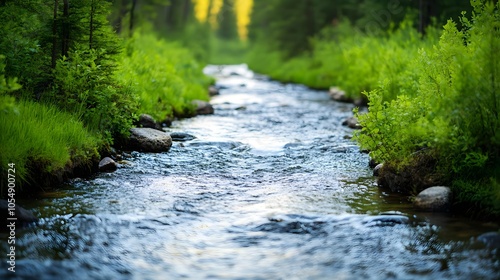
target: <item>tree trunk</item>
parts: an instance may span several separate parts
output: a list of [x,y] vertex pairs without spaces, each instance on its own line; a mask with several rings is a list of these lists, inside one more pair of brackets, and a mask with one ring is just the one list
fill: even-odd
[[57,18],[58,7],[59,3],[58,0],[54,0],[53,18],[52,33],[52,46],[51,61],[51,65],[54,70],[56,66],[57,54]]
[[137,0],[132,0],[132,4],[130,12],[129,30],[129,36],[131,37],[133,33],[134,23],[134,13],[136,6],[136,4]]
[[62,36],[62,44],[61,53],[63,56],[67,56],[69,51],[70,34],[69,19],[69,1],[67,0],[63,0],[63,15]]
[[434,15],[436,11],[435,10],[435,5],[434,1],[424,0],[419,0],[419,31],[421,34],[425,34],[425,30],[427,26],[431,24],[431,19]]
[[306,2],[306,12],[305,10],[306,16],[306,29],[307,35],[308,37],[314,35],[315,31],[315,25],[313,7],[314,3],[312,1],[308,0]]
[[187,21],[188,23],[191,17],[191,0],[184,0],[184,4],[183,19],[183,25],[186,25]]
[[91,3],[89,27],[89,48],[92,49],[93,47],[93,39],[94,21],[94,17],[95,9],[94,4],[95,4],[94,0],[92,0]]

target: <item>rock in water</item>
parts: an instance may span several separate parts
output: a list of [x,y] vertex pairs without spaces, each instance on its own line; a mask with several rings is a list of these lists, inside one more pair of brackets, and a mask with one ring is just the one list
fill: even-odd
[[360,129],[362,128],[358,121],[356,117],[351,117],[347,119],[341,124],[350,128],[355,129]]
[[[4,225],[9,225],[10,221],[6,218],[16,218],[15,223],[16,227],[20,227],[30,223],[38,221],[38,219],[29,211],[16,204],[14,207],[9,207],[9,202],[6,200],[0,199],[0,219],[3,221]],[[15,208],[15,216],[9,215],[9,208]],[[9,230],[9,228],[3,225],[1,231]]]
[[449,187],[439,186],[435,186],[426,189],[419,193],[414,201],[414,206],[420,210],[429,211],[447,211],[451,203],[451,199],[452,193]]
[[375,166],[373,170],[373,176],[379,176],[380,172],[380,170],[383,166],[383,164],[379,164]]
[[113,172],[117,170],[117,166],[116,162],[112,159],[108,157],[104,157],[99,163],[99,171],[104,172]]
[[339,102],[352,103],[353,101],[353,99],[349,97],[348,98],[346,94],[344,91],[337,87],[330,87],[329,92],[330,97],[334,100]]
[[164,152],[168,151],[172,145],[172,139],[168,133],[150,128],[131,128],[131,135],[129,139],[130,149],[147,152]]
[[200,100],[193,100],[192,103],[193,104],[196,106],[196,111],[197,115],[207,115],[212,114],[214,113],[214,109],[213,107],[210,103]]
[[481,235],[477,237],[477,240],[482,242],[488,247],[494,249],[500,249],[500,232],[486,232],[488,233],[481,234]]
[[212,85],[210,87],[209,85],[208,91],[210,96],[220,95],[219,94],[219,89],[216,87]]
[[153,117],[147,114],[141,114],[139,117],[139,119],[138,124],[142,127],[146,128],[161,129],[160,125],[159,125]]
[[195,139],[196,137],[190,134],[181,132],[173,132],[169,134],[171,135],[172,141],[178,141],[182,142],[183,141],[187,141]]

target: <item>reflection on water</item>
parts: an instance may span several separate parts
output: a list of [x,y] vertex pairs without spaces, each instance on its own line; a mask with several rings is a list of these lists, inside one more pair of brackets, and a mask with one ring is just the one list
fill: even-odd
[[[498,279],[500,275],[500,260],[498,249],[488,248],[475,238],[485,232],[498,230],[498,225],[475,222],[445,214],[415,212],[404,196],[387,193],[376,186],[367,165],[368,159],[355,144],[344,138],[352,132],[339,124],[351,114],[352,105],[332,102],[326,93],[307,89],[296,85],[284,85],[262,79],[241,66],[229,68],[208,67],[206,71],[224,76],[218,80],[222,95],[213,98],[216,114],[175,122],[172,131],[186,132],[197,136],[195,140],[174,144],[170,152],[158,154],[135,153],[113,173],[99,174],[90,180],[76,180],[61,191],[26,205],[43,218],[39,224],[18,232],[18,257],[16,277],[22,279],[337,279]],[[0,272],[0,279],[16,279],[5,270]]]

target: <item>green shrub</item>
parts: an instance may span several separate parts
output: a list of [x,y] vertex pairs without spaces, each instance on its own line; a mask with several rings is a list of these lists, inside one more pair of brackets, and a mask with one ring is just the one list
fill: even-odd
[[133,91],[139,96],[140,112],[150,114],[158,120],[170,119],[176,116],[189,116],[194,114],[194,107],[190,102],[195,99],[209,100],[207,87],[213,81],[202,73],[202,66],[198,64],[187,50],[174,43],[168,43],[157,38],[153,35],[143,35],[138,32],[127,43],[126,52],[122,55],[120,68],[117,73],[118,79],[124,84],[130,85]]
[[113,68],[106,67],[98,62],[104,51],[91,49],[83,50],[75,49],[70,52],[68,57],[63,57],[57,61],[54,73],[54,88],[47,98],[49,102],[54,103],[64,110],[73,114],[85,124],[91,131],[103,134],[108,143],[112,143],[112,137],[124,137],[128,135],[128,131],[136,117],[137,106],[137,99],[131,89],[126,86],[120,84],[114,76]]
[[390,83],[399,79],[403,81],[396,92],[397,97],[391,101],[387,96],[394,96],[392,90],[383,85],[367,94],[369,99],[369,113],[358,116],[363,129],[354,136],[362,147],[371,151],[372,157],[380,161],[397,162],[402,165],[409,164],[415,151],[426,150],[439,161],[435,172],[446,175],[448,181],[455,181],[452,185],[459,203],[468,203],[489,211],[499,211],[490,206],[499,203],[497,183],[489,183],[484,182],[499,182],[495,170],[500,158],[500,96],[498,90],[500,86],[500,60],[497,55],[500,50],[500,27],[499,4],[472,2],[475,10],[471,20],[462,17],[463,31],[457,29],[456,24],[450,20],[446,25],[438,43],[432,48],[422,48],[416,58],[404,72],[393,77],[386,75],[382,78]]

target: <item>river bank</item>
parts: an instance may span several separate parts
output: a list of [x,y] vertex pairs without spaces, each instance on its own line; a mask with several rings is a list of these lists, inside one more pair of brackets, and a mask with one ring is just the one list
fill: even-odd
[[500,64],[495,55],[500,47],[500,35],[496,27],[500,20],[498,16],[499,4],[488,2],[471,3],[474,13],[470,16],[463,13],[458,22],[451,20],[442,27],[428,27],[424,35],[418,32],[410,20],[404,20],[389,31],[374,34],[361,32],[347,22],[325,30],[323,36],[317,36],[311,42],[311,49],[299,55],[287,58],[280,50],[266,49],[265,45],[257,45],[249,54],[249,64],[251,68],[285,82],[297,82],[323,88],[335,86],[346,92],[346,99],[368,99],[368,113],[355,113],[362,129],[353,136],[362,149],[367,150],[375,161],[385,163],[381,171],[381,184],[395,191],[415,196],[425,188],[444,185],[452,189],[455,209],[476,218],[497,220],[500,216],[500,145],[498,132],[500,128],[500,97],[498,93],[500,86]]
[[[351,115],[352,105],[332,101],[324,91],[315,91],[299,85],[284,85],[247,72],[246,76],[229,76],[219,78],[220,95],[212,97],[215,114],[174,121],[168,133],[185,133],[197,137],[188,141],[174,141],[168,153],[150,153],[134,152],[112,173],[98,173],[88,179],[76,179],[37,200],[26,201],[24,206],[40,218],[39,223],[18,232],[18,258],[16,276],[28,278],[36,275],[41,279],[74,277],[100,279],[168,278],[205,279],[213,278],[250,279],[273,278],[329,279],[338,277],[376,279],[388,275],[399,279],[412,278],[495,279],[500,271],[494,249],[482,241],[486,234],[498,230],[498,225],[466,219],[445,213],[428,213],[415,211],[404,196],[387,192],[377,187],[367,162],[369,158],[348,137],[353,131],[341,125],[342,120]],[[0,271],[0,278],[7,275]]]

